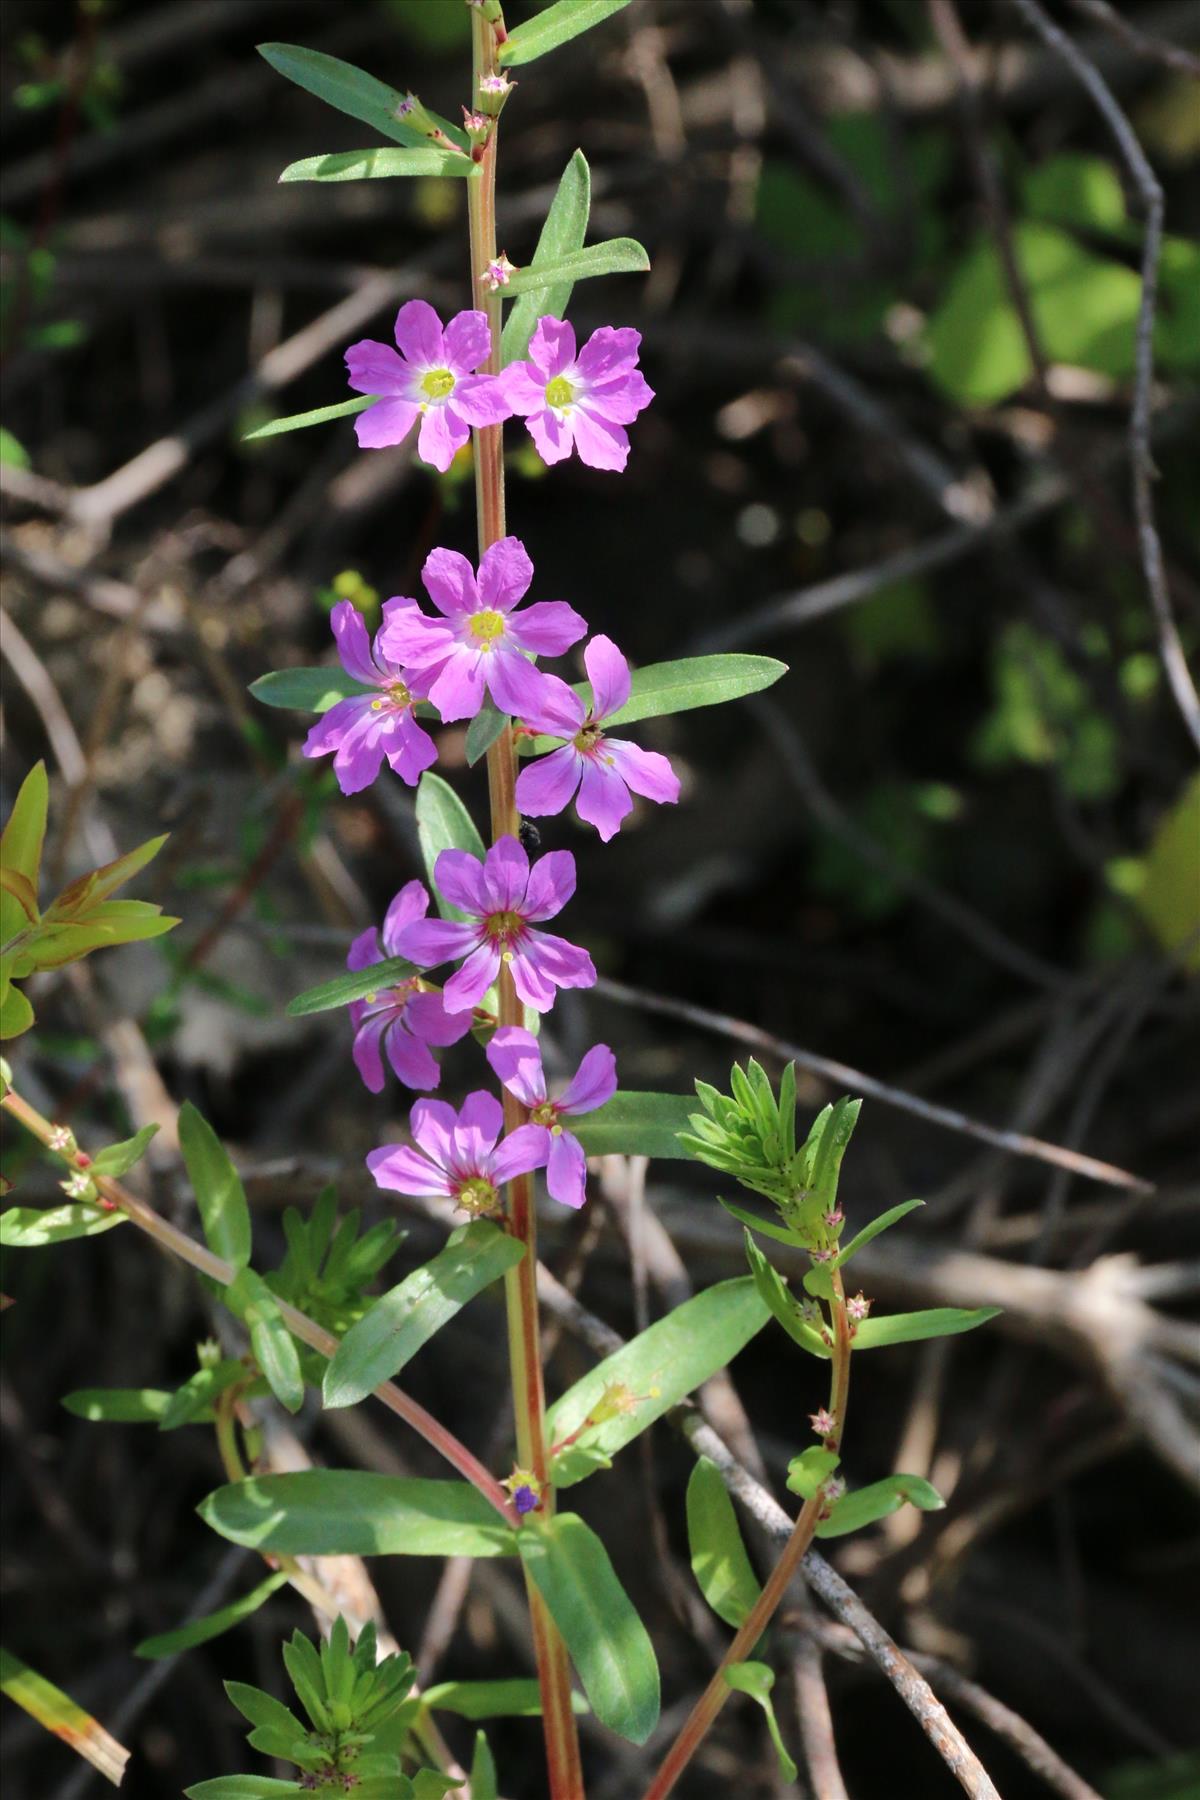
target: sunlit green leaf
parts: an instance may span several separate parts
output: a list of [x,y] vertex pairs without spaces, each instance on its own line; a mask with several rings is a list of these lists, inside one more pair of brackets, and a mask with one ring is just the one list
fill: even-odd
[[142,1128],[131,1138],[105,1147],[93,1157],[88,1174],[118,1178],[124,1176],[142,1158],[159,1129],[158,1124],[152,1123]]
[[813,1498],[838,1467],[840,1458],[837,1452],[813,1445],[791,1460],[788,1466],[788,1489],[806,1501]]
[[277,1300],[260,1276],[250,1268],[242,1268],[225,1293],[226,1301],[243,1319],[248,1329],[255,1358],[273,1394],[289,1412],[296,1413],[304,1402],[304,1383],[297,1347],[284,1322]]
[[605,1105],[588,1114],[572,1119],[571,1129],[588,1155],[622,1154],[681,1159],[687,1154],[677,1140],[679,1131],[685,1130],[694,1101],[684,1096],[619,1090]]
[[776,1718],[771,1695],[775,1680],[774,1672],[764,1663],[751,1661],[730,1663],[724,1670],[724,1677],[728,1686],[751,1697],[762,1707],[766,1717],[768,1731],[777,1755],[781,1772],[786,1783],[794,1783],[799,1770],[785,1747]]
[[[367,395],[353,398],[298,414],[274,419],[244,435],[240,441],[249,442],[265,439],[361,413],[377,403],[379,396]],[[251,685],[250,691],[255,693],[268,704],[308,706],[310,702],[271,699],[265,694],[258,691],[262,684],[276,681],[278,676],[268,675]],[[368,691],[355,682],[353,691]],[[286,670],[283,674],[300,673]],[[313,705],[312,710],[324,710]],[[282,179],[289,178],[286,170]]]
[[0,1214],[0,1245],[15,1248],[32,1248],[101,1234],[127,1221],[127,1215],[119,1209],[109,1210],[89,1202],[79,1202],[48,1209],[13,1207]]
[[[0,869],[21,876],[34,897],[33,916],[37,913],[36,901],[47,818],[49,790],[45,764],[39,760],[33,767],[22,783],[0,839]],[[30,915],[28,907],[6,885],[0,892],[0,943],[6,943],[27,925]]]
[[[259,53],[277,72],[337,110],[370,125],[382,135],[402,145],[427,147],[426,134],[398,114],[406,96],[351,64],[326,54],[283,42],[258,45]],[[467,141],[464,133],[450,122],[431,115],[450,140],[465,148]]]
[[130,1753],[113,1738],[96,1720],[59,1688],[6,1649],[0,1649],[0,1691],[37,1721],[44,1729],[64,1742],[115,1786],[120,1786]]
[[941,1510],[945,1503],[934,1487],[921,1476],[897,1474],[885,1478],[859,1490],[845,1494],[834,1502],[829,1517],[817,1524],[816,1535],[821,1538],[831,1538],[849,1534],[892,1514],[905,1504],[911,1504],[923,1511]]
[[[576,149],[561,178],[527,272],[537,272],[579,250],[584,243],[590,208],[590,171],[582,151]],[[573,286],[569,281],[526,293],[517,300],[504,327],[501,343],[503,365],[526,356],[529,340],[539,317],[563,318]]]
[[301,1555],[501,1556],[515,1554],[515,1534],[478,1490],[461,1481],[390,1477],[368,1472],[317,1469],[259,1477],[219,1488],[199,1505],[200,1514],[213,1529],[229,1540],[261,1550]]
[[406,177],[473,177],[478,169],[467,154],[433,145],[419,147],[381,148],[321,154],[299,160],[285,167],[279,177],[281,183],[308,182],[342,182],[355,180]]
[[251,1591],[212,1613],[185,1623],[169,1631],[146,1638],[135,1647],[134,1654],[145,1659],[158,1660],[175,1654],[221,1635],[257,1611],[288,1579],[287,1573],[278,1572],[271,1575]]
[[783,1279],[773,1267],[747,1231],[744,1235],[746,1254],[757,1291],[775,1319],[801,1348],[822,1359],[829,1359],[831,1352],[815,1325],[805,1318],[800,1304],[792,1298]]
[[61,1405],[76,1416],[93,1421],[124,1423],[157,1423],[164,1415],[173,1397],[168,1391],[147,1389],[93,1389],[77,1390],[62,1397]]
[[401,958],[386,958],[361,970],[348,972],[306,991],[287,1004],[286,1011],[290,1016],[302,1016],[343,1006],[352,1001],[408,980],[417,972],[412,964]]
[[715,1464],[703,1456],[696,1463],[687,1487],[686,1512],[691,1569],[707,1603],[720,1618],[734,1627],[741,1627],[761,1594],[761,1588],[747,1554],[730,1496]]
[[501,291],[503,298],[511,297],[585,279],[614,273],[643,272],[649,269],[649,259],[643,246],[631,238],[616,238],[580,249],[539,267],[526,267],[511,276]]
[[189,1100],[180,1109],[178,1125],[181,1150],[197,1203],[206,1240],[213,1251],[240,1270],[248,1264],[251,1252],[251,1220],[244,1189],[237,1171],[215,1132]]
[[437,893],[434,873],[437,857],[446,848],[461,848],[482,859],[484,855],[483,842],[469,813],[453,788],[440,777],[427,770],[421,776],[418,786],[415,807],[420,845],[430,885],[443,917],[462,920],[466,915]]
[[924,1202],[917,1198],[887,1210],[871,1221],[846,1244],[827,1267],[834,1270],[844,1267],[866,1244],[913,1211],[924,1206]]
[[[422,1704],[432,1710],[448,1711],[472,1721],[500,1717],[533,1717],[541,1714],[540,1686],[536,1678],[507,1678],[491,1680],[448,1681],[437,1683],[424,1690],[421,1696]],[[579,1715],[589,1710],[582,1696],[576,1693],[572,1697],[573,1710]]]
[[852,1348],[859,1350],[903,1342],[917,1341],[966,1332],[986,1323],[1001,1314],[1002,1308],[991,1306],[976,1309],[940,1308],[886,1316],[870,1317],[856,1325]]
[[[771,657],[728,653],[654,664],[632,672],[630,700],[603,722],[606,733],[624,724],[722,703],[756,693],[774,684],[787,670],[787,665]],[[518,742],[522,754],[540,754],[559,741],[545,736]],[[593,704],[590,683],[575,683],[575,690],[589,707]]]
[[629,0],[556,0],[512,31],[498,51],[501,64],[512,66],[530,62],[602,22],[629,4]]

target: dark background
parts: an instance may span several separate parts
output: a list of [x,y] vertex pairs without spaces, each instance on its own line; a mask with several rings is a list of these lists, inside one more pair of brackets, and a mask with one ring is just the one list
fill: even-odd
[[[1182,1333],[1197,1248],[1195,933],[1200,917],[1194,752],[1163,674],[1130,505],[1127,443],[1140,240],[1137,207],[1105,126],[1068,71],[1000,0],[927,10],[918,0],[639,0],[605,27],[523,70],[503,123],[499,240],[521,264],[573,148],[593,166],[592,238],[631,233],[648,245],[652,275],[580,285],[572,319],[637,325],[656,402],[635,426],[626,476],[539,465],[517,424],[508,426],[509,520],[536,562],[535,598],[566,598],[640,664],[728,644],[785,659],[790,673],[762,700],[653,723],[637,735],[673,755],[685,787],[678,810],[641,809],[608,849],[563,816],[542,832],[579,859],[571,928],[608,978],[753,1025],[936,1104],[1102,1158],[1156,1186],[1150,1195],[1075,1177],[868,1099],[842,1184],[852,1225],[916,1193],[929,1203],[863,1274],[881,1305],[1005,1301],[1006,1317],[978,1335],[858,1364],[846,1462],[856,1483],[904,1466],[936,1481],[948,1510],[841,1544],[836,1560],[899,1639],[964,1667],[1111,1796],[1195,1795],[1196,1591],[1196,1368]],[[255,423],[343,399],[345,344],[388,334],[398,300],[417,292],[450,313],[467,303],[464,197],[449,181],[276,186],[285,163],[371,138],[271,72],[253,46],[275,37],[338,53],[453,116],[465,97],[466,11],[452,0],[9,1],[3,10],[6,607],[4,809],[37,756],[52,769],[51,866],[73,873],[164,829],[172,841],[135,889],[184,919],[174,935],[40,983],[37,1031],[15,1048],[24,1091],[95,1146],[155,1116],[165,1123],[143,1190],[195,1231],[171,1142],[174,1105],[193,1098],[246,1167],[263,1267],[282,1256],[280,1212],[337,1174],[343,1199],[383,1217],[361,1157],[401,1131],[406,1095],[362,1090],[340,1015],[288,1021],[284,1001],[341,968],[345,945],[418,870],[410,792],[388,777],[351,801],[297,751],[305,723],[245,697],[263,670],[328,658],[331,602],[413,593],[429,547],[473,548],[472,484],[393,452],[358,452],[349,422],[244,446]],[[191,1510],[221,1474],[208,1433],[82,1424],[57,1405],[72,1387],[181,1382],[219,1315],[192,1280],[128,1233],[5,1258],[5,1642],[108,1723],[134,1752],[124,1790],[137,1800],[255,1765],[219,1681],[233,1675],[278,1690],[278,1638],[312,1618],[287,1590],[234,1635],[173,1664],[152,1694],[131,1646],[182,1618],[206,1584],[254,1585]],[[1198,88],[1186,73],[1069,4],[1055,10],[1126,106],[1167,195],[1153,455],[1167,575],[1185,646],[1197,642]],[[689,1619],[682,1500],[690,1456],[667,1430],[579,1493],[657,1640],[668,1708],[700,1688],[713,1662]],[[735,1047],[717,1031],[598,994],[564,999],[547,1040],[566,1065],[598,1037],[617,1047],[623,1086],[685,1091],[696,1074],[725,1084]],[[826,1667],[843,1770],[855,1800],[958,1791],[878,1675],[831,1656]],[[413,1393],[504,1465],[502,1317],[481,1300],[407,1374]],[[819,1377],[771,1327],[734,1369],[776,1493],[820,1397]],[[585,1216],[547,1218],[546,1257],[622,1333],[636,1328],[622,1210],[594,1188]],[[652,1168],[647,1192],[695,1285],[740,1271],[740,1249],[707,1172],[675,1162]],[[731,1705],[681,1793],[777,1792],[759,1715]],[[529,1665],[501,1583],[469,1594],[438,1674],[475,1675]],[[298,1427],[317,1461],[437,1471],[390,1418]],[[82,1793],[69,1756],[6,1703],[4,1765],[11,1800]],[[416,1652],[438,1571],[397,1561],[372,1568],[394,1634]],[[652,1765],[597,1730],[584,1743],[596,1794],[635,1795]],[[492,1731],[505,1793],[540,1793],[534,1726]],[[955,1711],[1007,1798],[1046,1791],[975,1719]],[[1124,6],[1124,22],[1177,45],[1200,43],[1196,5]],[[53,1170],[9,1143],[24,1202],[53,1201]],[[447,727],[441,764],[482,817],[483,786]],[[1147,1296],[1091,1306],[1141,1264],[1166,1267]],[[480,1079],[471,1040],[446,1058],[451,1096]],[[396,1271],[431,1255],[439,1234],[416,1217]],[[554,1393],[586,1365],[568,1337],[550,1365]],[[783,1644],[777,1658],[785,1735],[798,1745]],[[766,603],[807,593],[790,622],[758,621]],[[374,312],[328,318],[383,278]],[[841,1089],[802,1075],[806,1114]],[[647,1551],[661,1525],[676,1565]]]

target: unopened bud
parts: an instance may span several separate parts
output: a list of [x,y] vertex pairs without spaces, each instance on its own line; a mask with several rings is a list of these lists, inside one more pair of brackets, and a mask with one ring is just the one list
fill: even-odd
[[460,150],[460,146],[453,143],[414,93],[408,92],[394,109],[394,117],[436,144],[452,150]]
[[841,1209],[836,1207],[823,1216],[823,1221],[827,1228],[835,1231],[839,1229],[844,1222],[844,1214]]
[[492,119],[483,112],[472,112],[463,106],[463,127],[472,146],[481,146],[485,144],[492,128]]
[[499,257],[486,264],[480,279],[489,292],[494,292],[507,285],[516,268],[508,259],[506,253],[502,252]]
[[515,1466],[510,1476],[500,1484],[509,1492],[513,1500],[514,1507],[518,1514],[523,1515],[540,1508],[542,1503],[542,1486],[535,1474],[531,1471]]
[[494,118],[499,116],[509,95],[517,84],[509,79],[505,74],[499,72],[482,75],[477,84],[479,107],[482,112]]

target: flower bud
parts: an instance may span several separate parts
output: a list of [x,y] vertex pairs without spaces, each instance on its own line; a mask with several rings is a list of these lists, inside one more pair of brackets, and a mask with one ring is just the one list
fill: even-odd
[[498,72],[481,76],[477,85],[478,101],[480,111],[494,118],[499,116],[509,95],[517,84],[509,79],[505,74]]
[[210,1370],[215,1368],[222,1359],[221,1347],[215,1339],[209,1338],[196,1344],[196,1352],[198,1364],[201,1370]]
[[70,1200],[80,1202],[96,1202],[100,1197],[94,1181],[83,1171],[78,1171],[58,1185]]
[[506,285],[517,267],[508,260],[506,253],[502,252],[499,256],[487,264],[481,274],[480,279],[484,287],[491,293]]
[[78,1148],[73,1131],[65,1125],[57,1125],[52,1130],[48,1140],[48,1147],[59,1155],[72,1156],[77,1154]]
[[485,145],[492,129],[492,120],[486,113],[469,111],[464,105],[463,110],[463,127],[472,146],[480,148]]

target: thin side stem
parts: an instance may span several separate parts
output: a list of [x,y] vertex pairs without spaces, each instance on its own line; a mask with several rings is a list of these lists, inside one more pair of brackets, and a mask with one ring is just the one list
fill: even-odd
[[[233,1266],[181,1232],[113,1178],[95,1175],[89,1158],[82,1153],[58,1149],[50,1142],[56,1127],[10,1088],[0,1101],[0,1105],[68,1166],[90,1175],[104,1199],[127,1215],[138,1228],[173,1255],[227,1288],[238,1274]],[[386,1381],[374,1390],[375,1397],[407,1423],[489,1500],[510,1526],[515,1521],[509,1498],[496,1479],[447,1428],[394,1384]],[[278,1303],[285,1324],[294,1335],[327,1358],[334,1356],[339,1340],[298,1309],[281,1299]]]
[[[506,1221],[510,1233],[526,1248],[523,1260],[505,1275],[506,1311],[518,1465],[532,1472],[543,1490],[543,1515],[553,1510],[553,1492],[547,1481],[544,1392],[539,1331],[536,1225],[531,1176],[525,1175],[508,1184]],[[527,1572],[526,1585],[540,1689],[551,1800],[582,1800],[584,1787],[566,1650],[556,1626]],[[496,170],[499,124],[495,121],[483,150],[478,173],[468,183],[472,305],[486,312],[491,333],[487,373],[500,374],[502,303],[498,292],[490,292],[483,273],[496,256]],[[502,425],[477,428],[473,434],[480,557],[506,534]],[[506,724],[487,756],[492,841],[519,834],[519,815],[515,800],[516,764],[511,725]],[[472,14],[473,72],[476,95],[480,76],[497,71],[496,34],[476,9]],[[500,1022],[507,1027],[524,1025],[524,1010],[507,967],[502,966],[499,980]],[[506,1089],[502,1094],[506,1132],[526,1123],[527,1111]]]
[[[666,1800],[718,1715],[731,1691],[725,1677],[729,1666],[748,1658],[783,1600],[811,1544],[826,1505],[824,1485],[805,1502],[779,1558],[756,1603],[735,1636],[708,1685],[677,1736],[645,1794],[643,1800]],[[834,1423],[823,1439],[826,1448],[837,1449],[843,1437],[848,1396],[851,1358],[851,1333],[840,1274],[833,1275],[832,1319],[834,1330],[829,1411]]]

